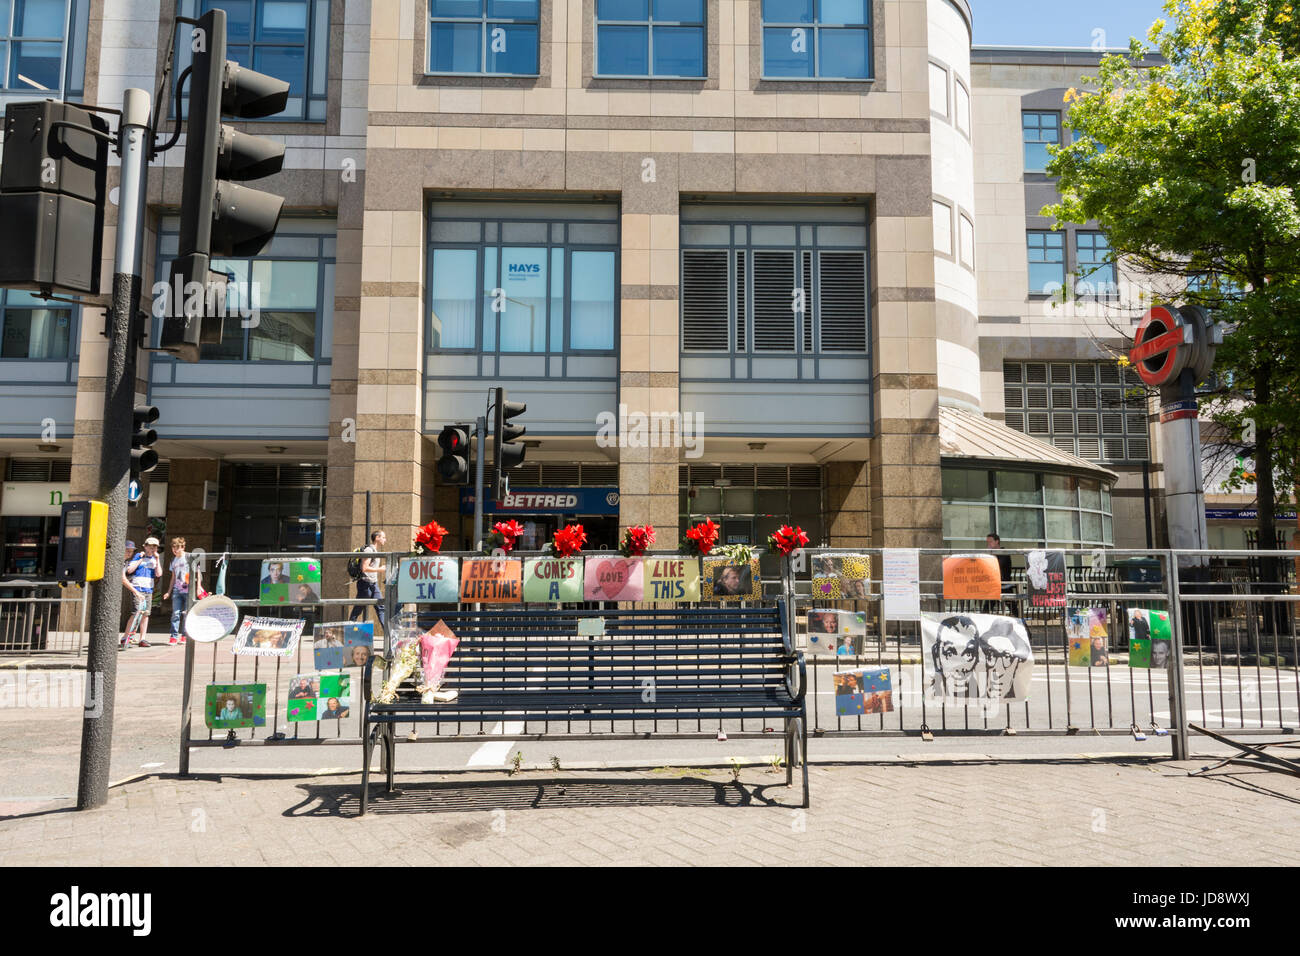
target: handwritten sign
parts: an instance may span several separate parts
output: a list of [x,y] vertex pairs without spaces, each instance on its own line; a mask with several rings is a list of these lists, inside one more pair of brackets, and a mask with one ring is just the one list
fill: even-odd
[[443,556],[402,557],[399,567],[397,603],[456,603],[459,591],[459,567],[457,559]]
[[643,599],[644,587],[644,559],[600,556],[588,556],[585,563],[583,598],[590,601],[639,601]]
[[919,553],[918,549],[885,549],[882,554],[883,576],[882,589],[883,617],[888,620],[907,621],[917,621],[921,620]]
[[460,600],[465,603],[520,603],[522,596],[522,561],[518,559],[502,558],[487,558],[477,559],[467,558],[462,561],[460,588]]
[[583,600],[583,559],[577,557],[556,559],[546,558],[527,559],[524,565],[523,600],[529,602],[579,602]]
[[647,558],[644,562],[645,600],[687,602],[700,600],[700,563],[696,557]]
[[1058,551],[1032,550],[1027,555],[1028,568],[1026,576],[1030,606],[1038,608],[1065,608],[1067,603],[1067,589],[1064,552]]
[[999,600],[1001,596],[1001,577],[999,563],[994,555],[960,555],[945,558],[943,562],[943,592],[945,600]]

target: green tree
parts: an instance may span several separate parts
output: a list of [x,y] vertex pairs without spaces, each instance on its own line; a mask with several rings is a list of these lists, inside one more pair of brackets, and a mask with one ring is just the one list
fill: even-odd
[[[1284,0],[1167,0],[1168,19],[1155,22],[1148,36],[1160,57],[1156,58],[1135,38],[1127,55],[1105,56],[1096,78],[1085,78],[1085,91],[1066,93],[1074,142],[1055,150],[1047,172],[1059,177],[1060,202],[1043,210],[1059,223],[1096,221],[1108,236],[1114,258],[1160,291],[1153,298],[1204,305],[1228,331],[1216,357],[1215,377],[1202,408],[1238,453],[1255,458],[1260,545],[1269,548],[1276,537],[1276,511],[1300,476],[1300,212],[1293,186],[1300,181],[1300,15]],[[1269,561],[1265,580],[1278,580],[1279,562]]]

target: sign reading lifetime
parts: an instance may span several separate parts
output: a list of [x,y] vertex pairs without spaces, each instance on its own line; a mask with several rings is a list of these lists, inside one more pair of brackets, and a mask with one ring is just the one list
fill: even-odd
[[459,591],[459,577],[458,562],[456,558],[440,556],[422,556],[401,559],[399,567],[397,603],[456,603]]
[[520,603],[522,599],[522,561],[518,559],[500,558],[467,558],[462,561],[460,588],[460,601],[466,603]]

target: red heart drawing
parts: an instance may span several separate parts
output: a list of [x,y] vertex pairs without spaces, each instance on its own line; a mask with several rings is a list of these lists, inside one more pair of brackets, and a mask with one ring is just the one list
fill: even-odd
[[605,600],[616,600],[629,583],[631,573],[632,561],[627,559],[611,559],[597,563],[595,569],[595,580],[596,586],[592,594],[602,594]]

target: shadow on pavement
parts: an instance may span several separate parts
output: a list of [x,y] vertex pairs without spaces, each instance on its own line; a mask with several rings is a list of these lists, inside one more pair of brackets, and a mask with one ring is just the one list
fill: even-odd
[[[555,779],[512,779],[438,783],[398,783],[397,792],[387,794],[382,783],[373,783],[367,814],[434,812],[447,813],[516,809],[619,808],[648,806],[675,807],[742,807],[751,806],[798,807],[802,797],[798,783],[790,788],[776,784],[755,786],[741,783],[711,781],[693,776],[659,780],[628,780],[624,778]],[[285,817],[360,816],[360,783],[347,784],[303,784],[298,788],[305,794],[301,802],[283,812]]]

